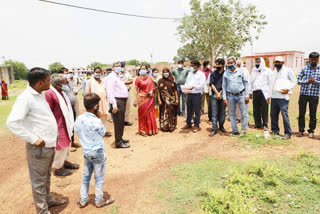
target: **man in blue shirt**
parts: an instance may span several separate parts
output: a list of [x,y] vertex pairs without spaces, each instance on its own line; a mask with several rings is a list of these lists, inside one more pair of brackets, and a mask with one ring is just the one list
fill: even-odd
[[97,209],[115,202],[111,197],[108,199],[103,198],[103,191],[105,171],[105,166],[106,156],[104,142],[104,136],[106,132],[105,128],[100,118],[99,105],[100,98],[97,94],[93,93],[89,93],[84,96],[84,105],[86,109],[86,112],[78,117],[75,123],[75,131],[78,135],[83,148],[84,158],[84,166],[82,182],[80,193],[81,197],[78,202],[78,207],[83,208],[88,205],[88,196],[90,180],[94,171],[95,183],[95,204]]
[[240,108],[241,116],[241,134],[245,134],[247,132],[248,124],[248,116],[246,106],[249,102],[249,84],[247,75],[244,73],[242,69],[238,69],[235,65],[236,61],[233,57],[228,59],[227,64],[229,69],[224,73],[223,78],[223,82],[222,87],[224,104],[229,107],[229,111],[230,119],[232,127],[232,135],[238,135],[240,134],[238,130],[236,116],[236,104],[238,103]]
[[310,117],[308,134],[309,132],[309,138],[314,138],[314,131],[316,127],[317,118],[316,116],[319,97],[320,76],[319,53],[315,52],[311,52],[309,56],[309,65],[303,68],[302,69],[298,77],[298,84],[301,85],[299,101],[299,122],[298,120],[299,127],[299,131],[296,137],[302,137],[304,132],[305,124],[305,116],[307,103],[309,102],[309,111]]

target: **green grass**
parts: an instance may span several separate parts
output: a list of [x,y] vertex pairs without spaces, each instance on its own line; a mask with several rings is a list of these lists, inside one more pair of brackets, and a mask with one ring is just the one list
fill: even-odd
[[160,183],[157,198],[166,202],[166,207],[162,213],[202,213],[239,214],[262,213],[320,213],[320,205],[318,201],[320,196],[320,167],[319,158],[309,153],[300,153],[290,158],[286,157],[282,157],[275,160],[256,160],[241,162],[235,162],[219,160],[213,158],[189,164],[185,164],[177,166],[171,169],[171,176]]
[[293,142],[290,140],[283,140],[280,138],[274,135],[270,135],[270,138],[268,139],[264,139],[263,132],[264,131],[259,131],[253,130],[255,131],[250,132],[243,136],[239,137],[237,137],[237,142],[241,142],[242,143],[246,146],[254,147],[258,147],[270,145],[287,145]]

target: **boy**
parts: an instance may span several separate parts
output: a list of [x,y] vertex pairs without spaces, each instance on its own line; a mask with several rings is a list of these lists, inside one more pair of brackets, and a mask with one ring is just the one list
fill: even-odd
[[105,164],[106,158],[104,142],[104,136],[106,132],[105,128],[100,118],[99,105],[100,98],[97,94],[93,93],[89,93],[84,96],[84,105],[86,109],[86,112],[78,117],[75,123],[75,131],[78,135],[83,148],[84,158],[84,168],[81,188],[80,193],[81,198],[78,201],[78,205],[81,209],[88,205],[88,194],[90,181],[92,173],[94,172],[95,182],[95,196],[96,194],[95,203],[97,208],[101,208],[114,202],[114,199],[111,198],[107,199],[103,198],[103,190],[105,170]]

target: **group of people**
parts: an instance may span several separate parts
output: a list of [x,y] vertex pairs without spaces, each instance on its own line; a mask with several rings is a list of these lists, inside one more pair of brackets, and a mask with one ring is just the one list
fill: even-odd
[[[64,204],[66,200],[53,198],[50,192],[50,178],[52,164],[55,168],[54,175],[59,176],[67,176],[73,173],[67,169],[78,169],[80,165],[70,162],[71,147],[82,147],[84,155],[84,165],[82,182],[78,206],[82,208],[88,206],[88,194],[91,175],[95,174],[96,197],[95,203],[98,208],[111,204],[115,199],[109,198],[103,198],[103,191],[106,157],[104,142],[104,137],[112,136],[107,130],[108,120],[114,123],[115,148],[130,148],[129,140],[123,139],[124,127],[133,125],[129,120],[130,109],[132,104],[129,91],[134,90],[133,105],[138,108],[138,133],[142,136],[149,136],[156,135],[159,129],[165,132],[171,132],[176,129],[178,116],[186,117],[186,125],[181,129],[190,129],[197,133],[200,129],[200,117],[204,112],[205,100],[208,106],[208,120],[212,122],[212,130],[209,135],[213,136],[220,132],[225,133],[226,107],[232,128],[232,135],[245,135],[248,129],[248,109],[249,100],[253,99],[253,112],[255,128],[268,130],[269,103],[271,106],[271,130],[273,134],[279,135],[280,129],[278,124],[280,111],[283,118],[285,139],[289,139],[292,135],[288,112],[289,97],[297,83],[301,86],[299,101],[299,127],[298,138],[304,135],[306,106],[308,102],[310,107],[309,137],[313,139],[316,126],[316,114],[319,96],[320,77],[319,54],[313,51],[309,56],[309,64],[303,68],[297,79],[291,69],[284,65],[284,58],[280,56],[275,58],[273,72],[266,66],[263,58],[255,58],[255,65],[250,74],[241,61],[231,57],[226,60],[219,57],[211,67],[209,61],[204,61],[202,69],[199,61],[193,60],[189,68],[185,67],[182,59],[178,63],[177,68],[172,71],[166,67],[160,72],[156,67],[152,69],[150,65],[143,65],[139,68],[138,75],[134,80],[130,71],[126,71],[124,62],[116,62],[110,70],[104,75],[101,68],[95,68],[93,74],[89,74],[82,84],[84,96],[83,104],[86,111],[80,115],[78,93],[80,89],[79,82],[66,68],[62,68],[59,74],[51,74],[45,69],[37,67],[30,70],[27,77],[29,84],[24,92],[19,95],[12,109],[7,121],[7,125],[10,130],[25,141],[32,191],[37,213],[50,213],[47,208]],[[78,135],[81,145],[74,142],[74,131]],[[241,132],[237,127],[241,120]]]

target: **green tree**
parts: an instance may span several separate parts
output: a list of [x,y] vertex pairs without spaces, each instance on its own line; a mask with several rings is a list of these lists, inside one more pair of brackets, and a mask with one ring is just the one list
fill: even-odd
[[104,67],[110,67],[112,66],[108,64],[104,64],[99,62],[94,62],[92,63],[86,67],[89,68],[93,68],[100,67],[102,69]]
[[196,45],[190,44],[188,43],[178,49],[177,54],[178,55],[173,58],[173,60],[176,64],[179,60],[187,61],[194,60],[207,59],[211,56],[209,55],[205,56],[201,54],[201,52],[197,50],[197,49]]
[[27,79],[28,70],[25,64],[21,62],[15,61],[14,61],[10,59],[11,60],[6,60],[4,63],[6,66],[11,67],[13,68],[14,76],[15,79],[18,80],[23,79]]
[[180,21],[180,23],[177,29],[180,39],[183,44],[190,44],[192,49],[198,52],[202,56],[209,56],[213,62],[217,56],[227,56],[231,52],[237,52],[248,42],[252,43],[253,38],[258,39],[259,34],[264,28],[267,23],[263,14],[260,14],[256,7],[252,4],[244,5],[238,0],[209,0],[201,5],[200,0],[190,0],[191,10],[191,15],[185,15]]
[[126,65],[132,65],[136,66],[140,65],[140,61],[136,59],[130,59],[132,60],[125,61]]
[[64,65],[59,62],[55,62],[51,64],[50,64],[48,69],[50,69],[48,70],[52,73],[51,74],[57,73],[61,70],[60,69],[64,67]]

